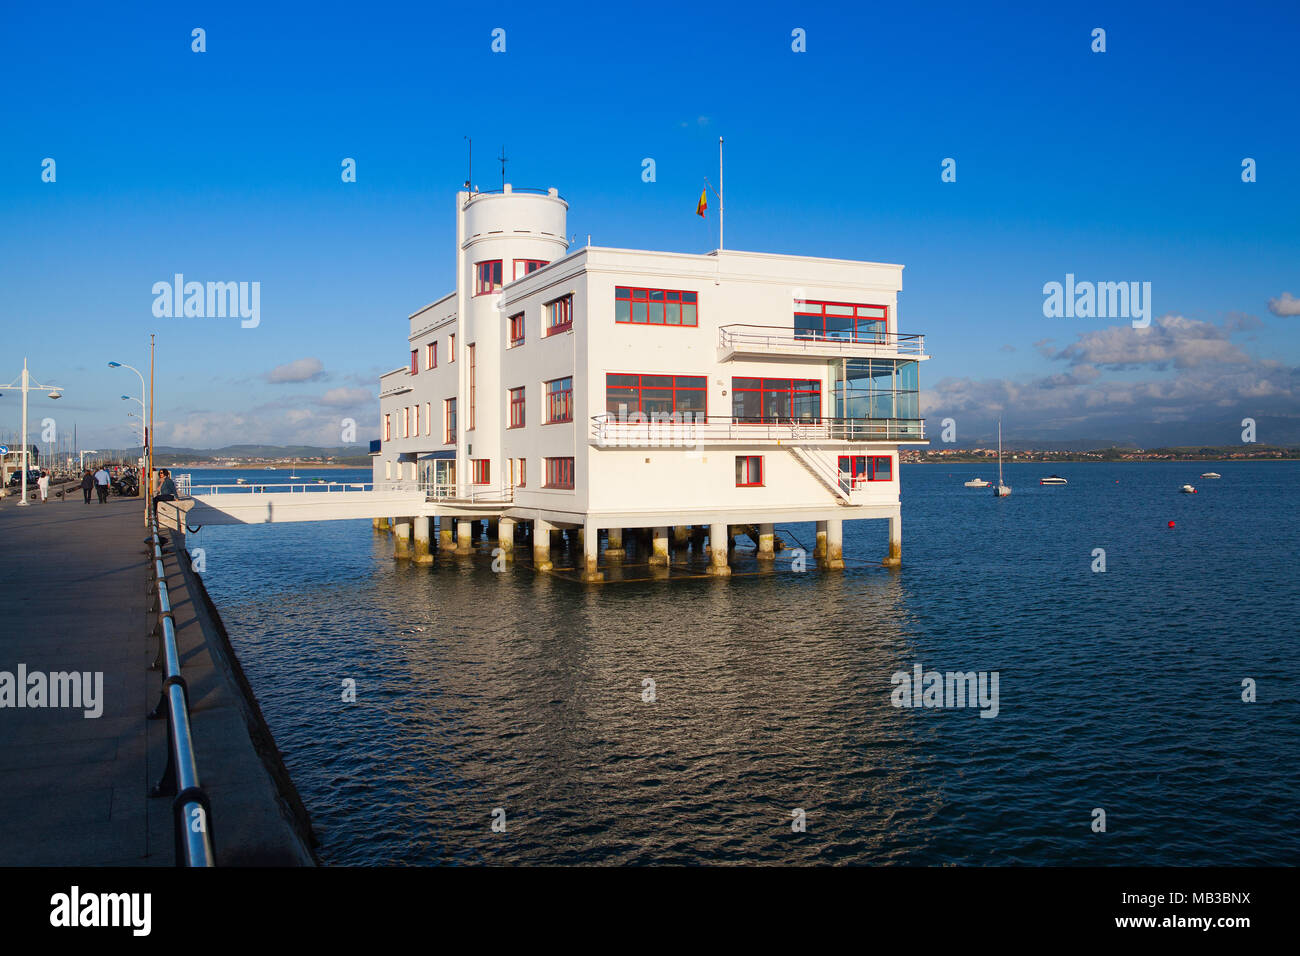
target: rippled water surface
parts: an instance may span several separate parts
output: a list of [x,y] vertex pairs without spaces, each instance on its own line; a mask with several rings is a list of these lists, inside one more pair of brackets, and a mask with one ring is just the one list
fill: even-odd
[[[431,568],[393,562],[391,541],[364,522],[206,528],[188,542],[206,550],[206,579],[320,837],[322,861],[348,864],[818,862],[937,864],[1294,864],[1300,856],[1300,669],[1298,665],[1297,463],[1064,465],[1068,487],[1038,487],[1039,465],[1010,466],[1011,499],[961,486],[979,466],[904,466],[904,568],[884,570],[885,522],[845,522],[846,571],[793,573],[786,558],[768,575],[742,555],[729,581],[690,576],[588,587],[530,571],[525,548],[512,571],[493,574],[490,557],[439,557]],[[901,709],[891,705],[891,675],[920,663],[925,669],[999,672],[1000,712],[991,720],[972,709]],[[791,525],[783,536],[812,545],[811,526]],[[1242,679],[1257,681],[1259,701],[1242,703]],[[357,703],[340,700],[343,680],[356,680]],[[1107,832],[1091,831],[1094,807],[1106,810]],[[791,832],[792,810],[806,811],[807,832]],[[491,831],[493,809],[505,809],[507,832]],[[1106,573],[1092,572],[1094,548],[1105,549]],[[655,681],[655,702],[642,701],[645,678]],[[651,577],[630,555],[628,576]],[[1223,480],[1196,478],[1211,467]],[[1178,494],[1187,480],[1201,493]]]

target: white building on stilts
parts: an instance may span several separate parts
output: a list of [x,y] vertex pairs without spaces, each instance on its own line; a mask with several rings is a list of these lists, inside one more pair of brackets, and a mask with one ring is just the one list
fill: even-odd
[[710,574],[729,575],[728,546],[738,525],[757,540],[759,561],[774,559],[773,526],[778,523],[817,522],[817,557],[824,568],[841,568],[844,520],[887,519],[889,566],[902,559],[898,447],[925,443],[919,404],[919,364],[926,359],[923,336],[897,331],[902,265],[732,251],[686,254],[589,246],[571,251],[565,238],[567,204],[557,193],[514,190],[507,184],[501,191],[457,193],[456,290],[409,316],[408,363],[380,377],[380,441],[371,445],[376,488],[420,488],[427,504],[420,515],[396,516],[397,555],[429,561],[436,519],[441,547],[469,551],[475,521],[492,521],[503,552],[511,555],[517,526],[530,527],[536,568],[550,570],[553,531],[578,528],[583,579],[602,580],[601,562],[622,557],[624,532],[633,529],[647,542],[651,565],[673,562],[674,547],[707,536]]

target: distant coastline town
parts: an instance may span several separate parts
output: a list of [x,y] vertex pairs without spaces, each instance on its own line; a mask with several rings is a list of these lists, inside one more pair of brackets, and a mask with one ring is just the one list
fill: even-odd
[[[1120,447],[1090,450],[1003,449],[1003,460],[1011,462],[1139,462],[1253,460],[1300,460],[1300,447],[1256,445],[1236,445],[1232,446],[1200,447],[1185,446],[1148,449]],[[900,456],[901,463],[942,463],[995,461],[998,453],[996,448],[930,448],[902,450]]]

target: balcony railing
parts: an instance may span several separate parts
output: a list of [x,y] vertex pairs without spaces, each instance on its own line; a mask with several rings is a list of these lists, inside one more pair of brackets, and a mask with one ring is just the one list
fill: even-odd
[[811,330],[755,325],[732,324],[719,327],[719,348],[726,354],[749,353],[791,355],[867,357],[907,355],[920,358],[925,356],[924,335],[920,334],[867,331],[833,333]]
[[807,420],[777,419],[759,420],[720,416],[670,417],[654,420],[624,420],[608,413],[592,417],[591,442],[602,447],[692,447],[712,442],[761,443],[812,443],[825,441],[888,442],[924,442],[924,420],[900,419],[851,419],[823,418]]

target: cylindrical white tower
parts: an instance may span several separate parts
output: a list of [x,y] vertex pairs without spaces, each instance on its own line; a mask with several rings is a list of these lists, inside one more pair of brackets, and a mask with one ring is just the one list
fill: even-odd
[[460,496],[474,491],[476,475],[472,460],[488,461],[488,487],[500,488],[505,485],[504,461],[501,457],[504,400],[500,378],[501,354],[507,343],[507,316],[500,310],[501,288],[540,266],[560,258],[567,252],[566,226],[567,203],[558,196],[557,189],[516,191],[507,183],[501,192],[457,194],[457,287],[458,291],[457,354],[460,402],[458,411],[457,482]]

